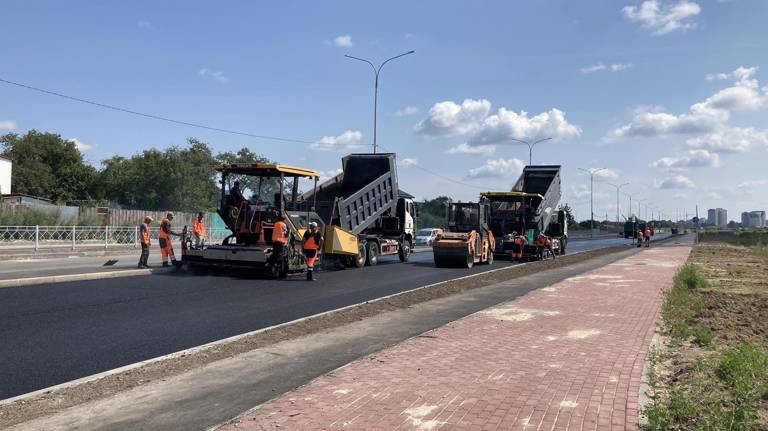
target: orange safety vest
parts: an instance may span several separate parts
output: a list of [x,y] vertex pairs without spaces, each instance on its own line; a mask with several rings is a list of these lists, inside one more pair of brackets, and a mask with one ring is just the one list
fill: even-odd
[[170,226],[171,228],[170,221],[166,218],[161,221],[159,236],[160,239],[170,240],[170,234],[166,231],[170,231]]
[[539,236],[536,241],[538,246],[546,246],[547,244],[547,238],[543,236]]
[[280,221],[276,221],[273,227],[272,234],[272,242],[278,242],[284,244],[287,242],[286,234],[285,233],[287,226],[284,222]]
[[319,232],[313,234],[308,231],[305,234],[305,240],[303,246],[303,250],[319,250],[319,245],[320,247],[319,241],[322,241],[322,237]]
[[140,240],[142,245],[150,245],[151,243],[149,226],[147,223],[143,223],[140,228],[140,236],[141,234]]
[[639,229],[637,236],[638,239],[643,239],[643,231],[640,231]]
[[206,233],[205,226],[203,221],[193,220],[192,223],[193,232],[196,236],[203,237],[207,234]]
[[651,231],[648,229],[646,229],[644,233],[644,236],[650,238],[651,234]]

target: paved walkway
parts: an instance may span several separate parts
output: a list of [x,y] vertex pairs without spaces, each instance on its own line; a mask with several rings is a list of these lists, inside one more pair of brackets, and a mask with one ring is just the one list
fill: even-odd
[[504,303],[409,340],[321,377],[242,416],[219,430],[294,430],[317,429],[390,430],[493,430],[499,429],[540,430],[620,430],[637,429],[641,375],[661,303],[661,290],[670,286],[676,270],[688,256],[690,247],[657,247],[599,269],[539,290],[514,301]]

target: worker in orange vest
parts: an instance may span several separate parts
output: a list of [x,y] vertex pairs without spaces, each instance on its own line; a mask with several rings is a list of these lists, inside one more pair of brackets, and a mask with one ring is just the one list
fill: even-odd
[[548,249],[554,260],[555,254],[552,245],[552,240],[541,232],[537,237],[536,242],[540,259],[543,260],[545,256],[543,251]]
[[323,238],[322,234],[318,229],[318,224],[315,222],[310,222],[308,230],[303,234],[303,249],[307,262],[307,281],[315,281],[314,269],[314,265],[320,254],[323,242]]
[[523,256],[523,251],[524,247],[528,240],[523,236],[516,233],[513,240],[511,257],[513,261],[521,261]]
[[161,221],[159,237],[159,243],[161,251],[162,261],[162,267],[169,267],[168,260],[170,257],[172,265],[179,267],[180,265],[175,258],[175,257],[172,245],[171,236],[181,236],[177,233],[172,231],[171,226],[171,222],[174,217],[173,213],[168,212],[165,218]]
[[140,259],[138,265],[139,269],[145,268],[149,268],[148,261],[151,242],[149,225],[153,220],[151,216],[146,216],[143,223],[140,225],[139,232],[139,236],[141,247],[141,252]]
[[643,241],[644,236],[643,231],[641,228],[638,228],[637,235],[637,247],[642,247]]
[[650,228],[647,227],[644,233],[645,246],[648,247],[650,246],[651,232]]
[[204,212],[199,212],[196,219],[192,221],[192,234],[195,241],[195,247],[200,248],[204,243],[204,239],[206,235],[206,230],[204,222]]
[[270,258],[272,265],[277,264],[279,258],[282,261],[286,244],[288,239],[288,228],[285,219],[282,215],[277,217],[277,219],[273,227],[271,241],[272,239],[272,253]]

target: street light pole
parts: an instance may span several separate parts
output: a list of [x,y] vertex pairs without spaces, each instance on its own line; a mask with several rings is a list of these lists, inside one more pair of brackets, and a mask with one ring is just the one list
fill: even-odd
[[381,70],[386,63],[392,60],[411,54],[416,52],[412,50],[402,54],[392,57],[386,60],[379,65],[378,68],[370,61],[365,59],[349,55],[345,55],[345,57],[365,62],[369,64],[372,68],[375,74],[374,93],[374,134],[373,149],[374,155],[377,151],[377,105],[378,85],[379,75]]
[[590,237],[593,233],[594,220],[593,203],[593,182],[594,174],[602,170],[604,170],[607,168],[591,168],[587,169],[581,168],[577,168],[589,174],[590,178],[590,211],[591,215],[590,222]]
[[529,148],[529,165],[532,165],[532,151],[534,146],[538,143],[553,139],[549,137],[547,138],[540,139],[531,143],[527,141],[519,139],[513,138],[509,138],[510,140],[526,144]]
[[620,197],[619,198],[621,186],[622,187],[630,184],[628,183],[629,182],[618,185],[610,183],[608,183],[608,184],[616,188],[617,193],[617,197],[616,210],[617,211],[616,218],[617,224],[620,223],[620,205],[619,201]]
[[[641,192],[637,192],[630,194],[626,194],[629,198],[629,209],[628,218],[631,217],[632,207],[632,198],[636,195],[640,193]],[[639,210],[638,212],[638,217],[639,215]]]

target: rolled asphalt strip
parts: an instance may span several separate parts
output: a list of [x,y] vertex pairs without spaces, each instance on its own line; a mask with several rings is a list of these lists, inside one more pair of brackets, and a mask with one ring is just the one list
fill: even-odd
[[[46,276],[0,280],[0,288],[7,288],[46,284],[86,281],[126,277],[142,276],[163,273],[172,271],[176,268],[161,268],[139,269],[128,269],[109,271],[101,271],[73,274],[52,275]],[[413,250],[414,253],[431,251],[431,248],[418,248]]]

